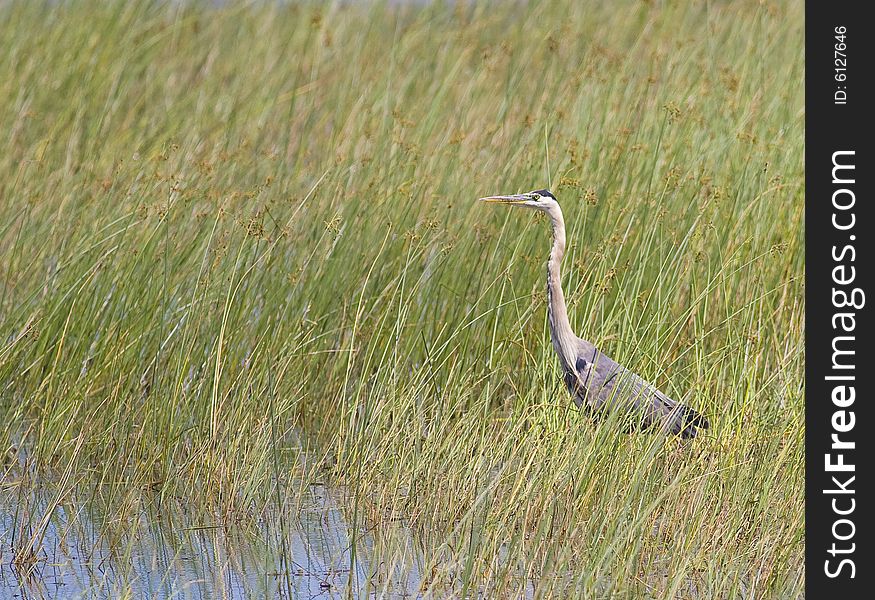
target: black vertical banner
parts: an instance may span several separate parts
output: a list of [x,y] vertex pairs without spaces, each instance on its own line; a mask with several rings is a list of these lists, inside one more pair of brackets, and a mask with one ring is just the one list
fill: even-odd
[[870,310],[871,290],[872,205],[873,177],[871,112],[875,106],[871,80],[875,54],[873,23],[864,12],[868,2],[807,2],[806,7],[806,463],[806,597],[811,598],[871,598],[875,587],[872,520],[872,441],[875,431],[872,419],[872,383]]

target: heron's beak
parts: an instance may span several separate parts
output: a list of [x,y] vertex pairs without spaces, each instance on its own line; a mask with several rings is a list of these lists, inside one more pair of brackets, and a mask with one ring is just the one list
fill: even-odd
[[501,195],[484,197],[479,199],[480,201],[490,203],[497,203],[511,205],[523,205],[531,201],[531,197],[527,194],[520,194],[516,195]]

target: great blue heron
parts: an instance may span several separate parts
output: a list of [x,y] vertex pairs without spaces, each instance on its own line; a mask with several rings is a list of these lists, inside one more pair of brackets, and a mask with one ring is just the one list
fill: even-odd
[[561,364],[564,382],[577,406],[585,408],[595,418],[613,410],[620,410],[632,417],[633,423],[642,429],[657,427],[667,433],[689,438],[695,437],[699,429],[707,429],[709,424],[706,418],[691,408],[673,400],[636,374],[628,370],[600,352],[592,343],[576,336],[571,329],[560,279],[560,266],[566,247],[566,233],[562,211],[555,197],[549,190],[543,189],[522,194],[484,197],[481,201],[528,208],[545,212],[552,222],[553,245],[547,265],[548,318],[552,344]]

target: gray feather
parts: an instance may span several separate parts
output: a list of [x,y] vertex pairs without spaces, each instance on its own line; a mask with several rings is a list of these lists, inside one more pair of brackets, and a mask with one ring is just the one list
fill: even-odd
[[692,409],[673,400],[653,385],[600,352],[593,344],[578,338],[577,358],[572,366],[563,363],[564,381],[576,405],[585,409],[595,418],[609,411],[620,411],[631,417],[633,426],[644,430],[655,426],[664,428],[664,432],[688,438],[695,437],[698,429],[706,429],[710,425],[704,417]]

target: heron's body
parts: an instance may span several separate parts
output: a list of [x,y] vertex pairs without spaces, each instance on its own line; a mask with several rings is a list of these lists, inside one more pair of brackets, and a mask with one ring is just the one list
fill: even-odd
[[547,266],[548,318],[552,343],[559,360],[565,384],[575,403],[596,418],[609,412],[619,411],[631,417],[633,424],[643,429],[657,427],[668,433],[690,438],[695,436],[698,430],[708,428],[708,421],[694,410],[669,398],[654,386],[600,352],[592,343],[576,336],[571,329],[561,282],[560,268],[566,245],[565,225],[561,209],[554,196],[547,189],[511,196],[491,196],[483,200],[533,208],[545,212],[552,221],[553,243]]

